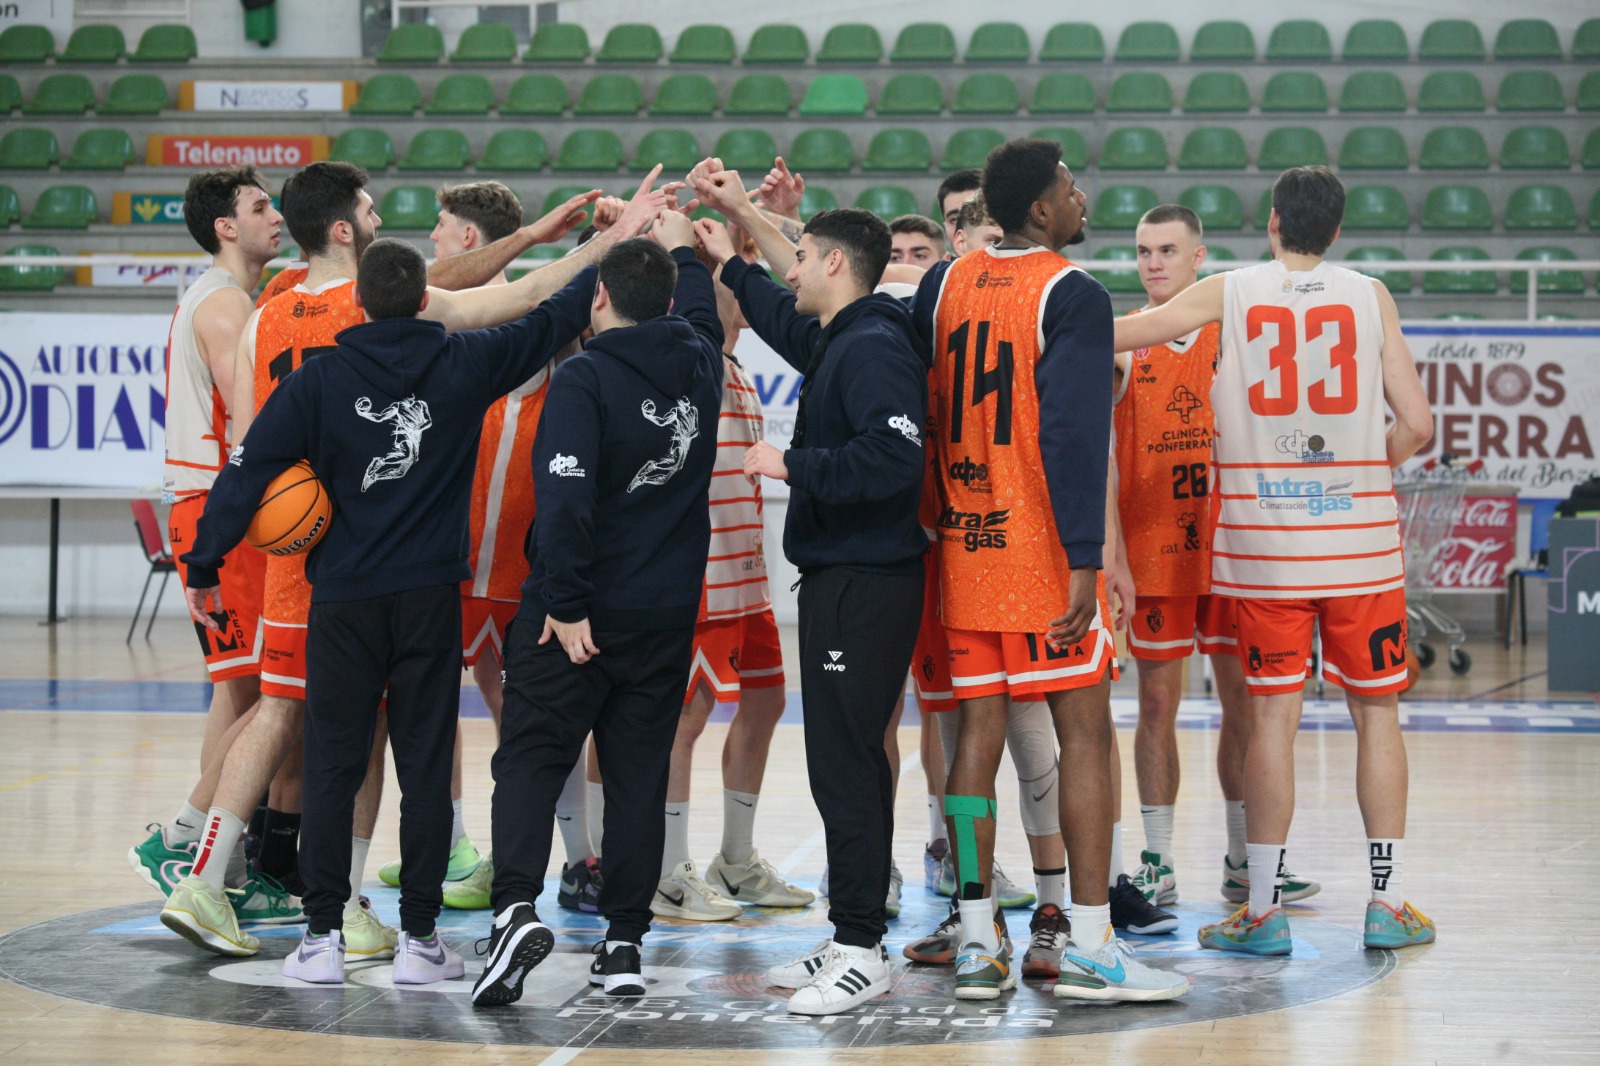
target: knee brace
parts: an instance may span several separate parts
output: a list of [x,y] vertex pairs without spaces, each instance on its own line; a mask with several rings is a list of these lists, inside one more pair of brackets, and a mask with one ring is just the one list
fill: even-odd
[[945,814],[952,819],[954,831],[956,850],[957,878],[961,888],[970,883],[976,883],[971,874],[979,869],[977,842],[974,821],[980,818],[992,820],[996,817],[996,801],[987,797],[973,796],[962,796],[946,794],[944,801]]
[[1031,836],[1049,836],[1060,832],[1058,783],[1059,763],[1053,724],[1047,705],[1041,701],[1012,703],[1008,710],[1007,743],[1018,778],[1021,819],[1026,833]]

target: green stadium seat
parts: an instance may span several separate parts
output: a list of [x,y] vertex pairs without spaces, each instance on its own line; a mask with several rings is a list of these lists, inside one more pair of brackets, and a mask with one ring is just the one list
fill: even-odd
[[539,171],[547,164],[549,157],[548,145],[538,131],[524,127],[497,130],[490,138],[477,164],[477,169],[481,171],[514,172],[528,172]]
[[1580,158],[1581,166],[1586,170],[1593,170],[1600,169],[1600,127],[1591,130],[1585,139]]
[[547,194],[540,209],[540,215],[548,214],[558,208],[573,197],[590,191],[594,186],[578,185],[562,185],[554,188]]
[[21,216],[20,202],[17,193],[11,187],[0,185],[0,228],[7,228],[20,220]]
[[[170,106],[170,99],[164,83],[161,78],[153,74],[131,73],[118,78],[109,89],[105,100],[97,106],[96,111],[102,115],[156,115]],[[0,103],[0,111],[5,108]]]
[[895,45],[889,56],[891,62],[938,63],[951,63],[957,60],[957,45],[953,32],[942,23],[922,22],[907,25],[898,34]]
[[1494,46],[1494,58],[1499,61],[1549,60],[1563,60],[1562,48],[1555,26],[1544,19],[1532,18],[1510,20],[1503,24],[1497,34]]
[[770,74],[751,74],[740,78],[733,86],[723,107],[724,114],[731,116],[754,115],[786,115],[794,108],[793,90],[782,76]]
[[[58,266],[28,265],[0,266],[0,291],[49,291],[66,279],[67,268]],[[41,245],[18,245],[0,254],[15,256],[55,256],[61,254],[55,248]]]
[[617,74],[601,74],[593,77],[585,85],[573,109],[573,114],[579,116],[621,116],[637,114],[643,106],[643,93],[638,81],[629,75]]
[[698,74],[678,74],[666,78],[657,89],[649,110],[650,115],[678,115],[701,116],[711,115],[717,109],[718,101],[716,87],[709,77]]
[[1600,230],[1600,190],[1597,190],[1589,205],[1588,220],[1588,224],[1591,230]]
[[1204,275],[1220,272],[1220,268],[1214,264],[1225,262],[1231,262],[1239,260],[1237,254],[1225,246],[1209,247],[1207,257],[1197,272]]
[[862,163],[862,171],[926,171],[932,164],[932,150],[927,135],[919,129],[900,129],[884,129],[873,136]]
[[[1272,205],[1272,189],[1269,187],[1263,191],[1258,201],[1258,206],[1253,219],[1253,225],[1255,229],[1264,233],[1268,230]],[[1261,257],[1265,259],[1270,258],[1270,250]]]
[[1518,169],[1543,169],[1566,170],[1571,167],[1572,161],[1566,138],[1559,129],[1547,126],[1523,126],[1510,131],[1503,142],[1499,157],[1500,166],[1503,170]]
[[47,169],[60,159],[59,147],[55,134],[46,128],[13,128],[0,137],[0,169]]
[[[1144,293],[1144,289],[1138,274],[1136,249],[1125,246],[1112,246],[1095,252],[1091,261],[1090,273],[1111,293],[1118,294]],[[1116,268],[1107,268],[1099,265],[1106,262],[1118,262],[1126,265]]]
[[406,23],[394,27],[388,36],[382,49],[375,58],[376,62],[418,64],[436,63],[443,57],[445,50],[442,34],[437,27],[424,23]]
[[[1541,294],[1562,295],[1582,295],[1585,291],[1585,283],[1582,273],[1576,270],[1554,270],[1538,273],[1536,291]],[[1535,246],[1521,249],[1515,257],[1519,261],[1562,262],[1575,261],[1578,257],[1570,248],[1555,246]],[[1514,271],[1510,275],[1510,292],[1520,295],[1526,294],[1528,286],[1528,275]]]
[[15,77],[8,74],[0,74],[0,115],[8,114],[21,105],[22,95],[20,87]]
[[1577,90],[1575,104],[1578,111],[1600,111],[1600,70],[1594,70],[1585,75],[1581,81]]
[[84,75],[73,73],[50,74],[40,81],[32,100],[21,109],[24,115],[82,115],[94,106],[95,96],[92,85]]
[[1006,136],[999,130],[985,127],[958,129],[948,140],[939,164],[940,170],[949,171],[966,168],[982,168],[990,152],[1004,142]]
[[953,114],[984,114],[988,115],[1015,114],[1020,106],[1016,84],[1008,75],[995,73],[979,73],[965,78],[958,86],[951,109]]
[[1299,19],[1282,22],[1275,26],[1268,40],[1265,57],[1269,61],[1308,62],[1330,62],[1333,57],[1332,43],[1327,30],[1321,23],[1311,20]]
[[1198,74],[1191,80],[1186,90],[1183,102],[1183,110],[1188,113],[1247,112],[1251,105],[1249,89],[1242,76],[1232,71],[1207,71]]
[[392,230],[430,230],[437,224],[439,208],[433,187],[421,185],[402,185],[390,188],[383,196],[379,205],[378,212],[384,226]]
[[1173,107],[1173,94],[1169,83],[1162,74],[1151,72],[1132,72],[1119,75],[1112,83],[1106,105],[1107,112],[1170,112]]
[[1495,108],[1501,111],[1561,111],[1565,109],[1565,97],[1560,83],[1555,74],[1548,71],[1512,71],[1502,80],[1496,97]]
[[1341,54],[1344,62],[1406,62],[1409,57],[1409,45],[1404,29],[1395,21],[1382,19],[1371,19],[1355,22],[1347,32]]
[[808,220],[813,216],[821,211],[838,209],[839,204],[834,194],[828,189],[808,184],[802,195],[799,210],[802,219]]
[[614,131],[602,129],[577,129],[566,135],[558,155],[552,165],[555,171],[612,171],[621,166],[624,160],[623,150],[619,139]]
[[1435,316],[1436,320],[1461,322],[1466,321],[1481,321],[1485,319],[1484,314],[1473,312],[1453,311],[1441,313]]
[[759,27],[752,36],[743,57],[744,64],[765,63],[804,64],[809,58],[810,54],[808,41],[803,30],[797,26],[784,24],[770,24]]
[[1419,168],[1427,170],[1440,169],[1487,170],[1490,162],[1487,144],[1482,134],[1475,126],[1441,126],[1430,129],[1424,138],[1419,155]]
[[1030,114],[1092,114],[1096,108],[1096,94],[1093,84],[1085,74],[1074,72],[1052,72],[1043,75],[1035,85],[1029,106]]
[[1482,61],[1486,54],[1482,36],[1476,24],[1466,19],[1441,19],[1430,23],[1425,28],[1419,44],[1418,58],[1422,60],[1455,60]]
[[523,57],[524,61],[539,63],[583,63],[588,57],[591,49],[586,30],[580,24],[555,22],[539,26],[532,35],[529,47]]
[[395,162],[396,152],[389,133],[381,128],[354,128],[344,130],[335,139],[329,153],[330,160],[346,162],[370,171],[382,171]]
[[1426,75],[1419,89],[1417,107],[1421,112],[1454,111],[1469,111],[1480,112],[1486,110],[1487,104],[1482,84],[1477,75],[1467,71],[1438,71]]
[[1196,33],[1191,49],[1190,62],[1216,62],[1253,61],[1256,57],[1256,42],[1252,31],[1247,24],[1237,21],[1213,21],[1202,24]]
[[722,160],[726,169],[739,170],[751,174],[753,183],[758,183],[759,177],[772,168],[778,149],[771,134],[763,129],[735,129],[726,131],[718,138],[712,154]]
[[1405,90],[1398,76],[1390,71],[1362,71],[1351,74],[1346,80],[1341,90],[1338,109],[1342,112],[1404,112],[1408,106]]
[[559,245],[537,245],[518,257],[507,270],[507,278],[512,281],[518,280],[542,266],[563,257],[567,251]]
[[471,152],[465,134],[457,129],[434,128],[422,130],[413,137],[404,156],[397,161],[399,170],[462,170],[471,162]]
[[1161,202],[1153,190],[1143,185],[1113,185],[1102,188],[1089,204],[1090,214],[1093,226],[1099,231],[1133,231],[1142,216]]
[[859,194],[854,205],[857,208],[870,211],[886,221],[907,214],[919,214],[921,210],[916,198],[911,192],[900,186],[889,185],[868,187]]
[[894,75],[885,85],[877,101],[876,110],[879,115],[935,115],[941,113],[944,107],[943,88],[932,75],[917,73]]
[[131,63],[185,63],[195,58],[198,52],[196,39],[191,27],[181,24],[155,24],[146,29],[141,36],[136,50],[128,57]]
[[[1382,283],[1393,294],[1406,294],[1412,290],[1412,278],[1409,271],[1358,268],[1363,273]],[[1398,249],[1386,246],[1373,246],[1351,250],[1345,257],[1350,261],[1356,263],[1374,263],[1402,261],[1407,257]]]
[[546,116],[553,117],[562,115],[571,103],[565,82],[557,76],[549,74],[529,74],[518,78],[511,86],[505,99],[499,107],[500,116]]
[[1180,42],[1175,28],[1168,23],[1157,21],[1141,21],[1128,24],[1121,33],[1114,58],[1116,62],[1177,62],[1180,58]]
[[1204,227],[1209,230],[1241,230],[1244,225],[1244,206],[1236,190],[1231,186],[1212,184],[1190,186],[1179,195],[1178,203],[1194,211],[1200,218]]
[[1031,56],[1031,43],[1026,29],[1017,23],[1009,22],[991,22],[980,25],[974,30],[964,60],[969,63],[1026,63]]
[[[1493,272],[1484,270],[1457,269],[1448,271],[1426,271],[1423,277],[1423,293],[1441,295],[1492,295],[1498,291],[1498,283]],[[1463,263],[1490,260],[1490,255],[1484,249],[1467,246],[1458,246],[1438,249],[1427,258],[1434,261]]]
[[1524,185],[1514,190],[1507,199],[1504,221],[1506,230],[1571,230],[1577,227],[1576,208],[1571,194],[1558,185]]
[[669,172],[681,173],[686,172],[702,160],[704,156],[693,134],[686,129],[651,129],[641,139],[635,151],[631,169],[637,172],[647,172],[659,162]]
[[623,23],[614,26],[609,30],[596,56],[596,62],[608,62],[653,64],[660,60],[664,51],[663,42],[655,26],[648,23]]
[[859,116],[865,114],[869,101],[866,86],[860,77],[847,74],[824,74],[816,77],[809,84],[800,105],[799,114],[803,116]]
[[21,222],[22,228],[85,229],[99,219],[98,205],[93,191],[82,185],[58,185],[47,188],[40,194],[31,211]]
[[1180,150],[1177,164],[1180,169],[1244,169],[1249,163],[1243,138],[1237,129],[1229,127],[1200,127],[1192,130],[1187,134]]
[[1053,141],[1061,146],[1061,159],[1070,169],[1081,171],[1087,168],[1089,163],[1089,150],[1087,142],[1083,135],[1078,129],[1070,127],[1043,127],[1033,132],[1030,136],[1041,139]]
[[27,63],[43,63],[55,54],[55,42],[51,32],[46,26],[24,24],[10,26],[0,32],[0,64]]
[[125,39],[121,29],[113,25],[91,24],[77,27],[71,34],[66,47],[58,58],[62,62],[90,64],[115,63],[126,55]]
[[1600,59],[1600,18],[1590,18],[1579,25],[1574,37],[1572,55],[1573,61],[1580,61]]
[[854,164],[854,148],[849,138],[842,130],[831,128],[811,128],[803,131],[796,136],[785,158],[791,169],[802,173],[817,172],[848,172]]
[[1038,58],[1040,62],[1101,62],[1105,57],[1106,51],[1103,36],[1095,24],[1083,22],[1065,22],[1055,24],[1048,30]]
[[1421,213],[1421,225],[1424,230],[1487,230],[1493,227],[1493,214],[1487,195],[1480,187],[1465,185],[1447,185],[1433,188],[1427,194]]
[[1326,146],[1320,133],[1309,127],[1281,127],[1269,131],[1262,143],[1257,162],[1260,169],[1268,171],[1310,165],[1326,165],[1328,161]]
[[1410,224],[1409,210],[1403,195],[1397,187],[1386,185],[1355,185],[1347,188],[1343,224],[1344,228],[1354,230],[1407,230]]
[[132,138],[125,130],[113,128],[90,128],[78,135],[70,152],[61,164],[63,169],[80,170],[108,170],[121,171],[136,160]]
[[459,39],[455,50],[448,56],[451,63],[508,63],[516,60],[517,46],[514,33],[507,24],[496,22],[481,22],[466,28]]
[[1261,104],[1262,112],[1325,112],[1328,108],[1328,98],[1326,88],[1321,77],[1315,73],[1300,71],[1275,73],[1268,81],[1264,89]]
[[408,74],[379,74],[371,77],[362,84],[357,100],[350,108],[351,115],[410,115],[421,105],[421,94],[418,85]]
[[480,74],[450,74],[440,81],[423,112],[428,115],[486,115],[494,108],[495,102],[494,90],[488,80]]
[[878,31],[870,25],[858,23],[836,24],[827,31],[817,57],[818,63],[877,63],[883,58],[883,46]]
[[1168,164],[1168,154],[1165,141],[1159,131],[1145,127],[1126,127],[1112,131],[1107,137],[1102,147],[1098,165],[1101,170],[1164,170]]
[[1341,147],[1338,166],[1342,169],[1383,170],[1406,170],[1409,165],[1408,147],[1398,129],[1382,126],[1352,128],[1346,136]]
[[710,24],[700,24],[687,26],[679,36],[668,61],[675,63],[731,64],[736,57],[736,47],[732,31],[725,26]]

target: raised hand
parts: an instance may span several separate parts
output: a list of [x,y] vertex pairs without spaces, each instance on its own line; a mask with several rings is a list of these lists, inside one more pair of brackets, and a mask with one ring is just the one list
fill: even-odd
[[711,258],[720,265],[738,254],[727,227],[711,219],[701,219],[693,223],[694,233]]
[[804,178],[800,174],[791,172],[781,156],[775,159],[774,167],[768,172],[758,191],[762,206],[773,213],[799,220],[799,207],[805,188]]
[[665,192],[651,188],[663,169],[658,163],[645,177],[637,190],[608,234],[618,240],[624,240],[641,235],[649,231],[656,218],[668,205],[669,199]]
[[727,217],[734,218],[742,211],[749,209],[749,197],[737,170],[722,170],[707,175],[702,183],[696,187],[695,191],[702,203],[718,211]]
[[595,189],[574,196],[526,227],[526,232],[531,235],[535,244],[553,243],[562,239],[587,218],[584,208],[602,197],[602,190]]
[[708,157],[694,166],[684,180],[695,194],[699,196],[701,186],[712,174],[724,169],[720,159],[716,157]]
[[668,251],[683,247],[693,248],[695,243],[695,229],[689,218],[678,210],[669,207],[658,216],[652,227],[652,236]]
[[595,203],[593,225],[597,231],[603,232],[609,229],[620,217],[626,206],[626,202],[617,196],[603,196]]

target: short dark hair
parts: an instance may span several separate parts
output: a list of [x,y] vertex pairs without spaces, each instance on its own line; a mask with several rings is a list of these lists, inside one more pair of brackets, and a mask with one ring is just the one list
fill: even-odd
[[821,211],[806,223],[803,233],[811,235],[824,254],[836,248],[843,251],[852,274],[859,285],[869,290],[878,286],[892,253],[892,241],[889,226],[880,218],[868,211],[852,208]]
[[320,255],[327,250],[329,229],[338,221],[348,221],[354,228],[358,192],[368,183],[368,173],[361,168],[344,162],[329,161],[310,164],[285,181],[281,198],[281,210],[292,237],[306,257]]
[[1149,210],[1140,218],[1138,225],[1156,225],[1180,221],[1198,239],[1203,238],[1203,225],[1197,213],[1188,207],[1177,204],[1163,204]]
[[436,199],[442,209],[477,227],[489,242],[505,238],[522,225],[523,210],[521,202],[510,188],[497,181],[483,181],[442,187],[436,193]]
[[982,192],[992,218],[1007,233],[1018,233],[1026,223],[1033,204],[1041,198],[1057,178],[1062,152],[1059,142],[1032,138],[1021,138],[1005,142],[990,153],[983,171]]
[[957,228],[964,231],[983,225],[993,225],[994,221],[989,214],[986,202],[981,193],[962,205],[958,215]]
[[1326,166],[1302,166],[1284,170],[1275,182],[1271,194],[1272,207],[1279,217],[1279,238],[1282,249],[1287,252],[1321,256],[1332,243],[1342,222],[1345,203],[1345,189],[1339,178]]
[[419,311],[427,286],[427,264],[421,253],[411,245],[399,239],[386,238],[376,240],[367,248],[360,261],[356,281],[358,294],[367,317],[374,320],[415,316]]
[[622,241],[606,252],[599,262],[599,279],[607,288],[612,305],[619,317],[633,323],[638,323],[668,314],[678,277],[677,262],[660,244],[649,238],[639,237]]
[[892,219],[888,224],[891,235],[910,233],[922,235],[942,245],[945,241],[945,230],[940,224],[925,216],[914,214],[906,214]]
[[207,252],[214,255],[221,251],[221,241],[215,231],[215,223],[218,219],[235,217],[237,191],[241,188],[251,186],[267,191],[264,180],[253,165],[238,165],[197,173],[190,178],[185,192],[183,209],[185,223],[196,242]]
[[963,168],[952,173],[945,177],[937,188],[935,207],[941,217],[943,217],[945,199],[952,193],[972,191],[981,188],[982,172],[977,168]]

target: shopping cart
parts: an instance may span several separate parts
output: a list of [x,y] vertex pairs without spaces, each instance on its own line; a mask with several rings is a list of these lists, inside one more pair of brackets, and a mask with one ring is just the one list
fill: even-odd
[[1410,637],[1420,668],[1429,668],[1437,658],[1434,647],[1423,639],[1435,631],[1448,642],[1448,664],[1453,673],[1461,676],[1471,670],[1471,656],[1463,649],[1464,627],[1433,603],[1434,585],[1432,579],[1435,564],[1442,552],[1449,550],[1455,520],[1470,480],[1483,468],[1483,462],[1456,455],[1444,454],[1425,461],[1409,480],[1395,484],[1405,563],[1405,580]]

